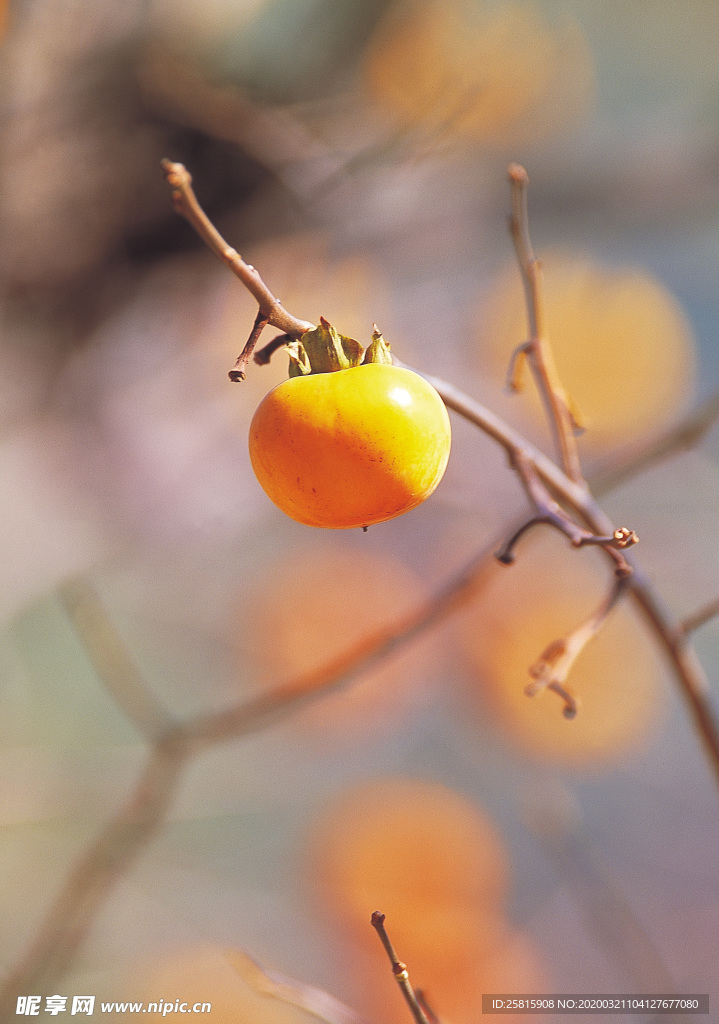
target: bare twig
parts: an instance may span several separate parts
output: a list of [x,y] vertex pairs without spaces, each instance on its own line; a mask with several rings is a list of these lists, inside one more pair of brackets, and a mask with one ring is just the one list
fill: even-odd
[[282,334],[277,336],[261,348],[254,353],[254,362],[259,365],[267,365],[275,352],[284,347],[293,340],[289,334]]
[[291,315],[271,293],[255,268],[245,262],[240,255],[222,237],[201,208],[192,189],[192,178],[184,165],[164,159],[161,165],[170,189],[175,210],[186,219],[212,251],[229,267],[258,302],[260,312],[269,324],[297,339],[315,326]]
[[394,976],[416,1024],[431,1024],[417,998],[410,982],[407,967],[397,956],[385,928],[385,914],[375,911],[371,918],[371,924],[377,932],[391,963]]
[[551,496],[532,463],[523,452],[517,452],[513,457],[513,463],[530,501],[537,513],[514,533],[495,556],[504,564],[511,564],[514,560],[514,548],[519,539],[529,528],[542,523],[548,524],[566,535],[574,547],[579,548],[588,545],[601,546],[615,560],[617,576],[630,576],[632,569],[620,552],[638,542],[636,532],[624,527],[617,529],[609,536],[599,536],[577,524]]
[[[667,658],[696,727],[717,782],[719,782],[719,726],[709,698],[709,688],[704,671],[692,649],[679,634],[675,624],[658,599],[645,575],[631,558],[626,557],[633,570],[629,585],[630,594],[652,630]],[[435,387],[447,406],[474,424],[503,447],[512,460],[514,454],[519,451],[530,460],[536,472],[552,493],[577,515],[595,536],[612,536],[616,529],[585,486],[571,479],[551,460],[528,442],[498,416],[451,384],[433,375],[422,374]]]
[[529,326],[529,338],[515,353],[512,359],[511,380],[516,390],[518,383],[518,372],[526,359],[531,369],[547,411],[561,463],[567,476],[575,482],[581,482],[583,478],[575,436],[575,423],[569,400],[561,383],[550,347],[546,340],[541,265],[534,255],[529,234],[527,207],[527,194],[528,176],[525,169],[517,164],[511,164],[508,171],[511,188],[512,212],[510,219],[510,228],[524,286]]
[[240,382],[246,379],[246,374],[247,366],[263,329],[268,325],[268,318],[258,311],[251,333],[245,345],[234,366],[228,373],[229,379],[234,382]]
[[529,672],[534,681],[524,689],[528,696],[534,696],[544,689],[550,689],[559,695],[565,701],[564,714],[566,718],[575,718],[577,711],[577,702],[565,686],[569,674],[577,658],[592,638],[597,634],[604,624],[610,612],[626,589],[627,576],[616,578],[606,598],[595,611],[581,624],[565,637],[555,641],[547,647],[538,660],[530,667]]

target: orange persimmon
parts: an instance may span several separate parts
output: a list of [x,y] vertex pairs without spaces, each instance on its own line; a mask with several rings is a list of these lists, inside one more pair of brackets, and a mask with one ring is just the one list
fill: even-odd
[[[325,321],[301,340],[312,363],[272,390],[258,406],[250,426],[249,447],[252,465],[259,482],[272,501],[290,517],[306,525],[335,529],[364,527],[394,518],[416,507],[435,490],[446,468],[452,439],[446,407],[433,387],[415,372],[392,364],[388,354],[376,361],[360,363],[363,353],[357,342],[341,338]],[[322,352],[315,363],[310,341]],[[332,346],[336,365],[324,358]],[[346,359],[347,341],[354,346],[351,359]]]

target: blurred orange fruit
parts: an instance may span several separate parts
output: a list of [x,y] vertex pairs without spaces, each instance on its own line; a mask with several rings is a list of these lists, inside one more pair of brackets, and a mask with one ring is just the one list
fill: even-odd
[[481,994],[492,991],[540,991],[544,980],[534,946],[506,922],[502,909],[508,882],[507,852],[495,827],[471,801],[440,784],[409,778],[387,778],[360,785],[340,795],[312,832],[312,864],[317,890],[349,944],[348,967],[352,970],[361,1008],[377,1018],[400,1023],[408,1014],[370,918],[375,909],[385,914],[387,931],[400,959],[407,964],[412,985],[426,992],[439,1016],[460,1024],[473,1022],[481,1011]]
[[[265,571],[262,586],[244,597],[248,606],[242,638],[242,657],[249,652],[261,684],[268,686],[308,676],[311,690],[311,675],[351,651],[359,652],[367,639],[391,626],[418,607],[427,595],[422,582],[403,562],[385,552],[377,554],[336,543],[322,543],[285,557]],[[419,639],[361,674],[351,682],[299,711],[292,720],[298,727],[322,738],[323,746],[396,726],[414,699],[419,700],[431,676],[437,641],[430,636]]]
[[[610,270],[583,259],[550,253],[543,262],[546,330],[562,384],[586,422],[587,431],[579,444],[595,449],[629,445],[651,437],[678,417],[690,394],[694,370],[694,346],[689,324],[678,302],[661,283],[643,270]],[[524,298],[518,269],[510,267],[495,283],[479,311],[481,358],[496,379],[504,380],[513,350],[528,337]],[[525,366],[522,381],[528,381],[529,374]],[[534,405],[538,415],[541,408],[538,399]]]
[[454,0],[412,0],[394,5],[375,33],[367,52],[366,75],[370,90],[383,105],[407,122],[421,122],[425,128],[504,147],[541,139],[576,120],[586,109],[593,93],[593,61],[584,36],[574,24],[551,27],[533,4],[504,4],[497,8]]
[[[254,1024],[310,1024],[316,1017],[264,991],[261,985],[253,983],[252,971],[238,970],[234,963],[242,961],[234,951],[208,944],[198,944],[183,947],[151,960],[144,965],[140,973],[128,981],[121,999],[172,1004],[172,1017],[177,1015],[174,1009],[176,1002],[188,1004],[185,1013],[189,1013],[196,1004],[211,1003],[211,1010],[202,1012],[201,1018],[210,1019],[215,1024],[236,1024],[240,1021],[250,1021]],[[119,1018],[129,1020],[133,1015],[129,1013]]]
[[442,933],[448,935],[447,921],[467,929],[466,914],[498,907],[505,896],[508,876],[507,854],[498,832],[481,811],[461,795],[437,783],[406,778],[384,778],[346,791],[328,808],[313,834],[313,867],[320,886],[334,912],[342,920],[361,931],[368,929],[371,915],[376,910],[386,914],[393,930],[411,932],[433,920]]
[[580,705],[573,721],[562,716],[562,700],[550,691],[527,697],[524,687],[532,681],[529,671],[550,644],[566,636],[599,607],[610,587],[613,573],[596,552],[574,550],[566,539],[545,529],[520,541],[514,566],[497,566],[480,595],[461,617],[461,639],[470,667],[469,689],[482,716],[490,709],[505,736],[529,754],[558,764],[591,766],[613,761],[631,752],[652,732],[663,704],[663,671],[658,650],[626,597],[620,599],[597,634],[586,645],[571,668],[566,684]]

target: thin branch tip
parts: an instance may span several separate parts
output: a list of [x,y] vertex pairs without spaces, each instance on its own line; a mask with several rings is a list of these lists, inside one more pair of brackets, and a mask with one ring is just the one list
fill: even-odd
[[514,162],[509,164],[507,171],[509,179],[512,183],[521,186],[528,184],[529,179],[527,171],[521,164]]
[[410,983],[407,965],[398,958],[384,925],[385,917],[383,913],[376,911],[371,916],[371,924],[376,930],[390,961],[393,975],[399,986],[406,1003],[416,1024],[431,1024]]

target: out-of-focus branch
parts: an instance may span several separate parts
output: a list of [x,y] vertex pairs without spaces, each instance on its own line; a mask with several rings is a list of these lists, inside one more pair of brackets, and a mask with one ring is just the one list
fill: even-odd
[[592,492],[598,495],[608,492],[660,462],[682,452],[690,450],[700,444],[704,438],[719,420],[719,390],[703,402],[676,426],[638,454],[592,479]]
[[604,863],[590,833],[583,826],[575,808],[566,804],[566,791],[552,792],[544,786],[538,791],[531,791],[519,814],[553,861],[562,884],[572,893],[578,909],[592,934],[636,990],[675,993],[675,984],[651,938]]
[[174,721],[165,709],[153,696],[106,611],[98,594],[87,579],[78,577],[60,586],[58,593],[90,660],[107,690],[146,740],[152,740],[165,734],[173,727]]
[[678,628],[682,638],[686,638],[690,634],[719,615],[719,597],[709,602],[681,621]]
[[512,213],[510,219],[510,227],[524,287],[530,336],[513,358],[512,380],[516,390],[518,383],[518,373],[524,360],[529,365],[546,409],[549,421],[553,431],[561,465],[569,478],[578,483],[583,481],[575,434],[576,425],[569,400],[559,378],[551,349],[546,340],[541,264],[534,255],[530,239],[527,206],[528,174],[519,164],[511,164],[508,171],[511,188]]
[[415,989],[415,995],[418,1003],[425,1014],[430,1024],[442,1024],[441,1019],[429,1002],[425,993],[422,989]]
[[324,695],[348,684],[361,674],[393,654],[446,618],[475,595],[491,562],[491,550],[484,548],[423,603],[403,618],[372,634],[327,664],[224,711],[199,717],[185,726],[184,732],[187,742],[199,747],[209,746],[227,739],[234,739],[262,729],[291,714],[302,706],[321,699]]
[[177,788],[188,751],[171,729],[153,748],[144,771],[128,803],[103,829],[82,857],[77,861],[29,949],[19,964],[5,981],[0,992],[0,1021],[14,1020],[18,997],[45,988],[51,989],[68,965],[114,885],[123,876],[162,823]]
[[150,52],[139,70],[139,80],[150,101],[164,112],[169,113],[173,122],[183,122],[198,129],[203,133],[239,146],[274,176],[298,203],[307,204],[343,178],[347,157],[335,151],[296,116],[288,106],[268,105],[236,86],[211,81],[184,53],[179,58],[157,49]]
[[398,958],[384,925],[385,915],[375,910],[371,918],[371,924],[376,930],[392,966],[392,971],[416,1024],[431,1024],[418,1000],[409,980],[409,975],[406,965]]
[[225,956],[235,970],[253,990],[263,995],[268,995],[280,1001],[303,1010],[325,1024],[368,1024],[367,1020],[320,988],[313,987],[264,969],[246,953],[227,951]]
[[[448,616],[475,594],[492,556],[490,549],[482,549],[467,565],[418,608],[399,621],[375,633],[328,664],[222,712],[195,718],[181,725],[170,725],[155,741],[145,770],[128,804],[105,827],[70,873],[29,951],[0,990],[0,1020],[14,1019],[16,1000],[42,982],[51,985],[71,959],[115,882],[120,879],[154,835],[169,808],[187,759],[218,743],[256,732],[294,713],[297,709],[346,684]],[[86,642],[100,676],[114,695],[121,681],[137,698],[135,716],[138,726],[158,723],[141,704],[148,685],[130,664],[99,600],[78,582],[74,586],[74,606],[82,604],[91,612],[81,619],[81,638]]]

